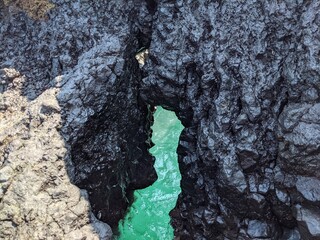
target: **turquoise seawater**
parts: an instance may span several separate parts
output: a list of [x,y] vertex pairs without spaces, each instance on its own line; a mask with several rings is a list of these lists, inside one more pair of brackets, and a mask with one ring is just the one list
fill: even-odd
[[181,176],[179,171],[176,151],[180,134],[183,128],[181,123],[176,116],[174,112],[168,111],[159,106],[154,114],[154,123],[152,127],[153,131],[152,140],[156,145],[150,149],[150,153],[156,158],[155,167],[158,175],[158,179],[153,185],[141,190],[134,191],[135,200],[126,216],[124,220],[120,222],[119,227],[120,236],[117,238],[120,240],[169,240],[173,239],[173,230],[170,224],[169,212],[173,209],[176,203],[178,195],[181,192],[180,185]]

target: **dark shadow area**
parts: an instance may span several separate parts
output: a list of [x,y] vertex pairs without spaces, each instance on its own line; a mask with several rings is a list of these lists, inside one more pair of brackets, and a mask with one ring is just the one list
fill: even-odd
[[118,79],[119,83],[116,87],[117,91],[104,107],[102,111],[91,117],[79,132],[76,140],[71,146],[72,161],[76,169],[74,183],[81,188],[86,189],[88,192],[93,211],[99,219],[107,223],[113,228],[117,227],[119,221],[124,215],[128,206],[132,201],[132,194],[134,190],[144,188],[152,184],[157,178],[155,171],[153,167],[154,159],[148,152],[149,147],[148,142],[151,123],[147,116],[151,114],[147,106],[143,102],[139,101],[138,90],[139,68],[132,55],[127,59],[134,59],[126,63],[124,69],[122,76]]

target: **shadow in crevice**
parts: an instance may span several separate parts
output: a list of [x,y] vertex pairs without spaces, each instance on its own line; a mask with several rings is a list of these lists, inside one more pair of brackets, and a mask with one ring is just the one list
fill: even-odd
[[153,167],[154,160],[148,152],[148,135],[150,124],[147,119],[148,111],[147,105],[143,104],[138,98],[138,85],[137,80],[139,77],[133,73],[139,73],[138,62],[129,62],[126,67],[122,77],[117,80],[121,83],[116,87],[116,93],[112,100],[108,101],[102,111],[92,116],[79,132],[77,140],[72,144],[71,149],[72,160],[76,170],[74,180],[76,185],[88,191],[93,211],[99,219],[107,223],[114,229],[117,225],[119,220],[123,217],[128,206],[132,200],[132,191],[136,189],[143,188],[153,183],[156,179],[156,174]]
[[[65,90],[61,95],[60,105],[67,110],[64,119],[64,134],[70,147],[71,157],[74,169],[72,176],[73,183],[79,187],[87,190],[93,213],[102,221],[107,223],[116,231],[119,220],[123,218],[128,206],[132,203],[133,190],[148,187],[158,178],[153,167],[154,159],[147,150],[151,145],[149,138],[151,121],[149,117],[151,109],[139,97],[139,87],[141,79],[141,71],[135,57],[137,45],[128,45],[124,51],[124,55],[117,58],[106,56],[106,61],[112,62],[106,68],[111,70],[108,76],[92,79],[93,86],[84,87],[83,79],[76,79],[72,86],[65,86]],[[69,95],[68,88],[79,86],[78,93],[68,100],[64,98]],[[112,47],[117,43],[110,40],[101,45],[102,51],[108,43]],[[92,58],[96,53],[101,55],[101,48],[93,49]],[[121,69],[116,76],[117,67],[122,63]],[[95,109],[95,113],[90,116],[90,108]],[[80,123],[81,117],[85,120],[85,124]],[[130,37],[135,41],[135,34]],[[81,101],[81,107],[76,105]],[[100,95],[96,99],[94,95]],[[86,119],[85,113],[89,114]],[[79,117],[74,116],[78,113]]]

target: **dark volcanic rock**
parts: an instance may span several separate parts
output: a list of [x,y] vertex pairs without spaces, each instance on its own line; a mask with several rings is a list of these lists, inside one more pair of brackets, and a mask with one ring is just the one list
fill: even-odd
[[[108,238],[108,231],[97,231],[107,227],[88,212],[93,211],[97,218],[115,227],[130,204],[133,190],[148,186],[156,179],[152,157],[149,153],[152,106],[159,105],[176,112],[185,127],[181,135],[178,150],[182,192],[171,215],[176,237],[182,239],[292,239],[320,239],[320,190],[319,185],[320,171],[320,1],[252,1],[181,0],[173,1],[72,1],[54,0],[55,7],[48,14],[48,20],[33,20],[13,7],[6,7],[4,1],[0,1],[0,69],[0,113],[4,120],[0,125],[1,187],[0,226],[4,228],[1,237],[31,238],[25,232],[33,226],[43,225],[35,239],[40,239],[51,225],[45,224],[39,216],[48,217],[57,231],[56,237],[65,238],[78,236]],[[48,187],[52,197],[47,202],[46,214],[41,212],[30,220],[23,217],[30,211],[25,208],[23,194],[33,194],[32,202],[39,202]],[[145,66],[141,69],[133,56],[140,48],[149,48],[150,54]],[[31,176],[42,187],[28,188],[23,179],[30,176],[29,171],[19,171],[20,161],[24,168],[36,173]],[[59,213],[69,210],[70,201],[78,214],[66,217]],[[52,171],[40,175],[39,162]],[[52,207],[55,198],[60,205],[55,216]],[[32,212],[44,208],[37,204],[31,204]],[[52,179],[56,173],[62,179],[59,183]],[[78,192],[74,195],[54,186]],[[83,206],[88,196],[91,206]],[[33,149],[27,146],[40,141]],[[81,191],[70,184],[69,178]],[[22,156],[30,148],[32,152]]]
[[[75,168],[72,178],[75,184],[81,188],[88,190],[89,196],[94,212],[104,221],[116,228],[118,221],[123,217],[129,203],[132,199],[132,190],[144,188],[152,184],[157,178],[156,173],[153,167],[154,160],[148,152],[148,131],[150,127],[150,123],[147,118],[149,111],[146,105],[139,101],[138,90],[139,68],[134,56],[135,52],[129,49],[125,50],[122,57],[118,40],[109,37],[97,47],[92,49],[89,61],[85,60],[85,65],[79,64],[79,69],[73,74],[65,76],[67,83],[63,86],[59,95],[60,104],[64,107],[65,124],[63,131],[71,146],[72,161]],[[110,50],[115,51],[118,57],[110,56]],[[78,87],[78,91],[72,91]]]
[[[299,238],[295,231],[290,233],[284,229],[298,227],[302,239],[318,238],[316,226],[320,226],[316,210],[311,217],[308,207],[319,208],[318,192],[320,139],[319,86],[320,74],[319,43],[320,9],[318,1],[244,1],[205,1],[197,2],[191,1],[160,1],[154,23],[150,54],[145,71],[147,75],[142,81],[142,92],[145,100],[155,105],[159,104],[176,111],[186,128],[182,133],[178,151],[182,180],[181,184],[182,190],[176,207],[172,212],[175,235],[185,239],[287,239]],[[300,215],[296,214],[295,205],[303,202],[307,205],[299,205],[302,210]]]

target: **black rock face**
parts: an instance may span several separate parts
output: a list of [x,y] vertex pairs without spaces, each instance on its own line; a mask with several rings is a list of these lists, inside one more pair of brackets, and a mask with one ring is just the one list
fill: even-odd
[[147,117],[151,113],[146,105],[139,101],[138,88],[139,71],[137,62],[130,62],[125,65],[123,74],[118,79],[119,83],[116,87],[117,91],[113,97],[103,106],[102,111],[90,117],[82,129],[78,132],[77,139],[72,145],[71,152],[72,160],[76,169],[74,179],[74,183],[78,186],[88,191],[94,214],[99,215],[101,220],[108,223],[111,227],[116,228],[120,219],[123,218],[128,206],[133,200],[133,190],[144,188],[152,184],[158,178],[153,167],[154,159],[148,151],[149,146],[147,143],[150,138],[148,134],[151,122]]
[[[176,207],[170,212],[177,239],[284,239],[320,239],[320,17],[320,1],[252,1],[179,0],[175,1],[84,1],[80,4],[72,1],[54,0],[56,8],[51,11],[46,22],[33,21],[21,13],[1,12],[0,20],[4,23],[1,28],[0,66],[16,68],[27,76],[21,93],[32,101],[47,88],[57,88],[63,123],[61,131],[68,152],[66,159],[70,179],[79,187],[88,191],[92,210],[98,218],[115,227],[132,200],[132,191],[150,185],[156,179],[152,156],[147,152],[150,145],[151,106],[160,105],[175,112],[185,127],[181,135],[178,148],[179,165],[182,176],[181,191]],[[148,48],[150,53],[146,63],[141,70],[133,55],[141,48]]]
[[[84,56],[78,61],[83,62],[76,67],[81,75],[84,71],[84,76],[76,74],[68,74],[66,82],[59,96],[60,103],[63,107],[65,123],[63,130],[63,134],[70,147],[72,163],[74,168],[71,174],[73,183],[82,189],[87,189],[93,213],[102,221],[107,223],[116,231],[119,220],[123,218],[129,205],[133,202],[133,190],[144,188],[152,184],[158,178],[153,167],[154,159],[147,150],[152,146],[151,137],[151,125],[153,120],[150,106],[140,98],[141,70],[135,56],[137,50],[150,44],[151,23],[150,12],[154,11],[153,7],[146,4],[138,4],[133,1],[128,1],[125,6],[116,2],[108,4],[110,13],[119,14],[105,21],[114,21],[123,32],[115,32],[116,25],[108,29],[108,34],[87,52],[88,56]],[[71,96],[70,89],[77,89]],[[102,3],[96,3],[95,10]],[[76,75],[77,80],[73,80]],[[126,15],[127,11],[131,13]]]
[[319,193],[319,143],[320,131],[319,84],[320,80],[319,35],[320,20],[318,12],[320,8],[316,1],[267,1],[263,2],[249,1],[242,2],[208,1],[195,2],[191,1],[164,1],[159,4],[154,23],[150,51],[150,57],[145,70],[147,76],[142,81],[142,94],[145,100],[155,105],[159,104],[176,111],[186,128],[181,135],[178,151],[182,180],[181,184],[182,192],[179,197],[177,205],[171,213],[175,234],[183,239],[320,239],[319,203],[316,199]]

